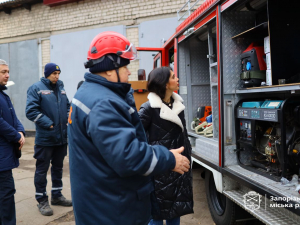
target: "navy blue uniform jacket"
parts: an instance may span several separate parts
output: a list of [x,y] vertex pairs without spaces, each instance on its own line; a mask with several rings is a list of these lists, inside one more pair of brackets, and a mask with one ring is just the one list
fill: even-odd
[[24,127],[17,118],[13,107],[10,99],[7,94],[2,91],[8,88],[4,86],[0,85],[0,171],[10,170],[19,166],[19,160],[15,157],[14,150],[14,144],[20,140],[21,136],[18,132],[23,132],[25,135]]
[[98,75],[86,73],[84,82],[73,98],[71,106],[71,116],[68,127],[69,137],[70,165],[71,189],[75,216],[77,225],[101,224],[110,225],[145,225],[149,222],[151,215],[151,207],[150,194],[154,189],[152,176],[175,168],[175,159],[172,153],[162,146],[151,146],[147,144],[147,139],[136,109],[132,93],[131,85],[126,83],[113,83]]
[[[36,132],[35,145],[48,146],[62,145],[67,143],[67,122],[69,109],[70,105],[64,87],[63,82],[59,80],[56,84],[56,95],[50,84],[51,84],[50,80],[45,78],[41,78],[41,81],[37,82],[27,89],[27,93],[26,114],[27,118],[35,123],[36,127]],[[53,124],[53,128],[49,127]]]

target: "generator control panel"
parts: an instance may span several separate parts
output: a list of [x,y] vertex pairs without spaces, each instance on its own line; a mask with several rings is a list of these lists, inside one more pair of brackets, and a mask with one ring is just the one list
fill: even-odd
[[251,120],[240,120],[240,139],[245,140],[251,141],[252,139],[252,131]]

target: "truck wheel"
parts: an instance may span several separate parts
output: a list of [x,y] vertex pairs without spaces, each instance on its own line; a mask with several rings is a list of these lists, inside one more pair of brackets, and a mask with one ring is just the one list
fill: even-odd
[[206,170],[205,179],[205,183],[207,200],[210,212],[213,219],[216,224],[217,225],[231,225],[235,224],[236,218],[236,204],[229,199],[224,195],[218,192],[216,188],[212,172],[208,170]]

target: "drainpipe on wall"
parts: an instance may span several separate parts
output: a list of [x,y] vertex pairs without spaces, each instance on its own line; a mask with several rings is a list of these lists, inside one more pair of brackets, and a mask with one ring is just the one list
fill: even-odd
[[39,60],[39,78],[43,77],[42,76],[42,65],[43,67],[42,62],[42,41],[40,37],[38,40],[38,46],[39,44],[38,48],[39,56],[38,54]]

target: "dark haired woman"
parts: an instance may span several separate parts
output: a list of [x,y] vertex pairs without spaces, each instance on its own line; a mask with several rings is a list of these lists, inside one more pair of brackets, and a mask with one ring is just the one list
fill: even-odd
[[[179,90],[179,80],[174,73],[169,67],[160,67],[151,71],[148,77],[148,91],[150,92],[148,96],[149,101],[143,104],[139,111],[139,115],[143,124],[144,128],[146,132],[149,144],[153,145],[157,144],[162,145],[170,149],[178,148],[184,146],[184,151],[182,154],[191,160],[191,146],[188,139],[184,114],[185,107],[182,103],[182,98],[173,91]],[[154,177],[155,185],[155,195],[159,208],[157,212],[153,213],[153,220],[150,221],[149,225],[163,225],[163,220],[166,220],[167,225],[180,225],[180,216],[193,213],[192,173],[190,169],[187,173],[181,174],[170,171]]]

